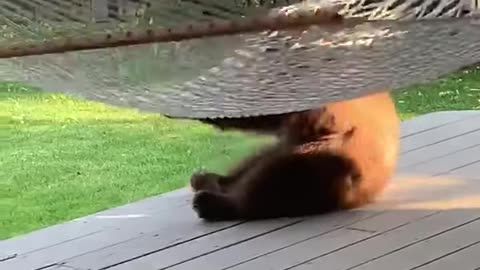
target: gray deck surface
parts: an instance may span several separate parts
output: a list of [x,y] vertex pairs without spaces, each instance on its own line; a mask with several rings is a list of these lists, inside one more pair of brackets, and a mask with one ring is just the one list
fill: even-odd
[[480,111],[432,113],[403,123],[402,136],[402,154],[398,175],[380,201],[362,209],[308,218],[282,219],[241,223],[204,223],[197,218],[190,205],[191,193],[187,188],[51,227],[20,237],[0,242],[0,270],[31,269],[60,270],[112,269],[117,270],[187,269],[210,270],[224,269],[241,270],[271,269],[320,270],[404,270],[408,269],[431,270],[480,270],[480,162]]

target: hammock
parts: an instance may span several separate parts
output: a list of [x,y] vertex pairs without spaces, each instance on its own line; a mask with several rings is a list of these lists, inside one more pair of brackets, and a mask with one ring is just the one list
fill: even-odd
[[479,3],[456,0],[309,0],[303,1],[199,0],[1,0],[0,7],[0,80],[18,81],[39,87],[44,91],[63,93],[116,106],[132,108],[176,118],[204,119],[211,118],[234,118],[287,113],[317,108],[328,103],[359,97],[380,91],[393,90],[438,78],[461,68],[480,62],[480,16],[476,13]]

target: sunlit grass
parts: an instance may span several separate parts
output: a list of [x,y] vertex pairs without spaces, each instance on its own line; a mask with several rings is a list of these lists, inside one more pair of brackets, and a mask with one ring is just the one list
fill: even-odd
[[124,110],[106,107],[102,104],[80,101],[58,95],[43,94],[12,84],[0,88],[0,118],[2,138],[0,148],[0,238],[5,238],[104,209],[140,199],[184,186],[193,170],[204,167],[215,170],[221,170],[234,159],[246,154],[258,141],[233,133],[220,133],[207,126],[191,121],[174,121],[156,115],[142,114],[132,110]]

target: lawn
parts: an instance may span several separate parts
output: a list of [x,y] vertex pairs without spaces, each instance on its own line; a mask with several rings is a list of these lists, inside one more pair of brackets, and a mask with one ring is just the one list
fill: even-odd
[[[0,87],[0,183],[0,239],[5,239],[47,226],[185,186],[191,173],[202,167],[221,172],[230,164],[245,155],[257,145],[263,143],[262,139],[235,133],[220,133],[209,127],[192,121],[175,121],[156,115],[139,113],[133,110],[112,108],[101,104],[73,99],[60,95],[45,94],[34,89],[11,83],[2,83]],[[418,86],[396,93],[395,97],[401,117],[405,119],[432,111],[478,109],[480,105],[480,69],[459,73],[429,85]]]

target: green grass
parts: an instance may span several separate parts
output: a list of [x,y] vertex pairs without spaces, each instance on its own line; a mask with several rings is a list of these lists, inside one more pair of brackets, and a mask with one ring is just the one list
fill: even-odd
[[[0,239],[4,239],[61,222],[185,186],[191,173],[201,167],[220,172],[233,162],[247,154],[264,140],[235,133],[220,133],[209,127],[192,121],[173,121],[157,115],[139,113],[133,110],[111,108],[101,104],[77,100],[60,95],[43,94],[33,89],[14,84],[0,84]],[[480,107],[480,70],[453,75],[431,85],[413,87],[406,91],[394,93],[402,119],[433,111],[476,109]]]
[[459,72],[430,84],[417,85],[409,88],[404,91],[395,92],[394,95],[399,113],[402,119],[406,119],[427,113],[436,111],[457,110],[476,110],[480,109],[480,67]]

